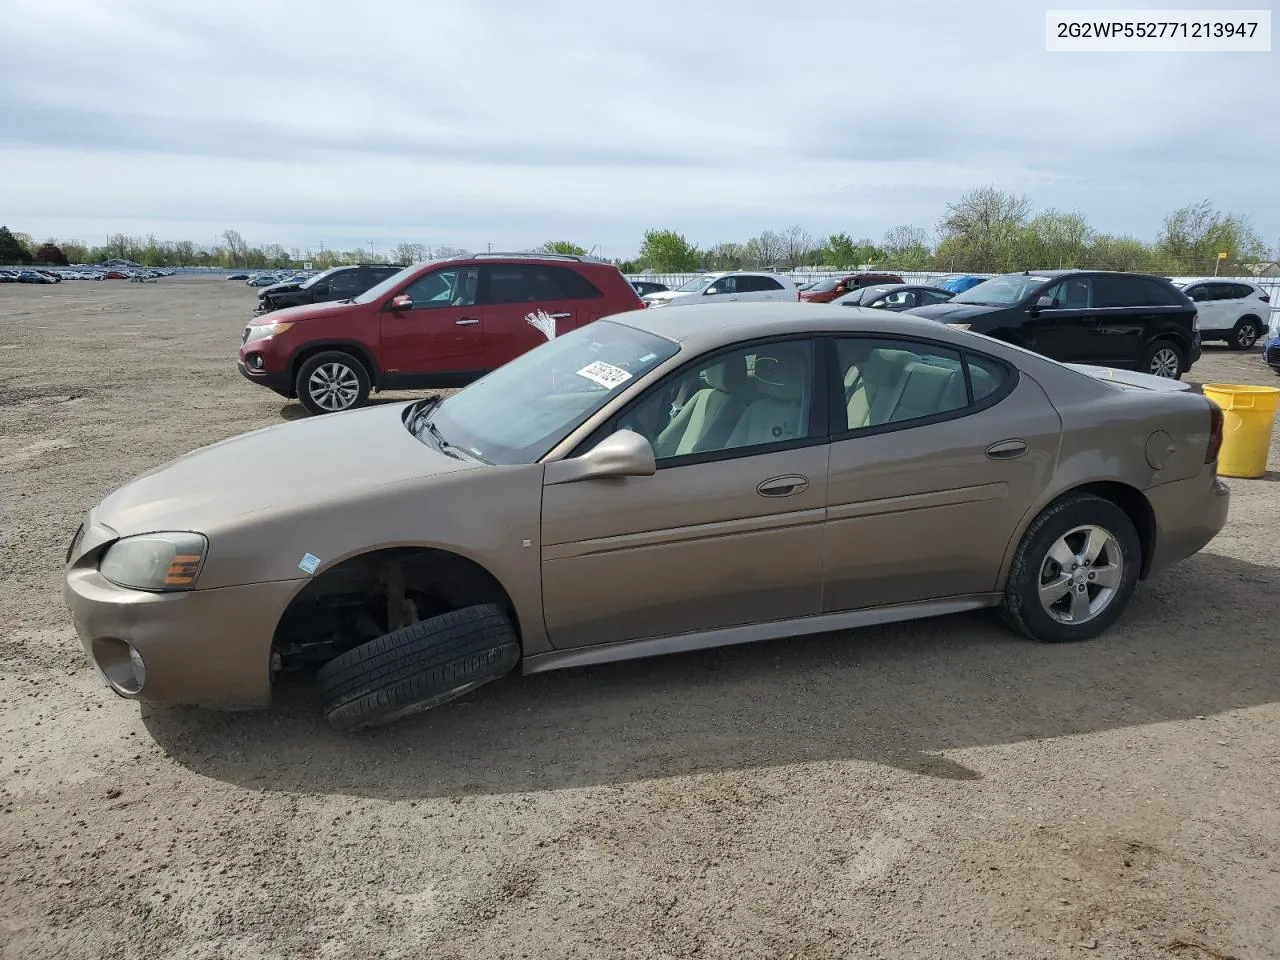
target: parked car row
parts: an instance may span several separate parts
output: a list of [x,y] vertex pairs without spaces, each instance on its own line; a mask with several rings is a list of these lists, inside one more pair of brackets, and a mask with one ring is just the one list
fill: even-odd
[[56,283],[66,280],[76,280],[157,279],[173,275],[176,271],[169,269],[152,268],[130,269],[105,269],[86,266],[76,266],[63,268],[8,268],[0,269],[0,283],[16,282],[35,283]]
[[383,280],[400,272],[403,267],[378,264],[358,264],[335,267],[315,274],[292,274],[267,284],[259,293],[256,313],[261,314],[288,307],[345,300],[362,294]]

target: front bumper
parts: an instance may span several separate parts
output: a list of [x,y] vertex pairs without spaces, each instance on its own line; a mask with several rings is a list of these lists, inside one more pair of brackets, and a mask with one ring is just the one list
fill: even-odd
[[[92,565],[71,565],[66,571],[63,596],[88,659],[111,689],[122,697],[149,702],[199,705],[225,709],[257,709],[271,704],[271,649],[275,627],[301,583],[292,580],[186,592],[152,593],[119,587],[98,574],[95,561]],[[143,678],[130,660],[129,647],[139,654],[144,665]]]
[[240,358],[237,362],[238,369],[242,376],[254,383],[268,388],[286,398],[291,398],[293,386],[288,373],[280,371],[254,371],[249,369],[244,360]]
[[1156,520],[1155,548],[1146,570],[1149,575],[1200,551],[1222,530],[1227,520],[1230,502],[1230,489],[1217,475],[1216,464],[1208,464],[1196,477],[1162,484],[1145,491]]
[[1264,343],[1262,355],[1263,362],[1272,367],[1276,372],[1280,373],[1280,336],[1269,339]]

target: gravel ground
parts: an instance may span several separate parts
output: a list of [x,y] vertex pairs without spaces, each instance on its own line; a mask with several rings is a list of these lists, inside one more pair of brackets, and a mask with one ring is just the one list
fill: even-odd
[[[1254,481],[1234,480],[1230,524],[1206,551],[1142,586],[1123,622],[1100,641],[1059,647],[1025,643],[978,615],[505,680],[441,710],[363,736],[342,738],[323,727],[306,685],[287,687],[272,712],[238,715],[140,707],[110,695],[85,662],[59,597],[61,555],[84,509],[131,476],[200,445],[301,412],[238,376],[233,357],[255,294],[237,281],[170,278],[153,285],[114,282],[0,287],[0,950],[4,958],[741,957],[1280,958],[1280,675],[1274,602],[1280,594],[1280,474]],[[1190,379],[1279,384],[1255,356],[1211,348]]]

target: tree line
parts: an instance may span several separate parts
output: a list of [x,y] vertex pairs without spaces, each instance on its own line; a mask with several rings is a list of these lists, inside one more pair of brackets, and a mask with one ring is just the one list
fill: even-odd
[[[683,273],[724,269],[793,269],[813,266],[840,269],[870,266],[901,271],[992,272],[1079,267],[1177,275],[1248,274],[1250,265],[1280,259],[1280,245],[1270,250],[1245,215],[1219,211],[1207,199],[1167,214],[1152,241],[1093,229],[1083,214],[1049,209],[1034,213],[1030,198],[987,187],[974,190],[949,205],[932,233],[916,225],[895,225],[878,241],[844,232],[817,239],[799,225],[766,231],[743,242],[721,242],[702,249],[674,229],[648,229],[636,258],[612,261],[625,272]],[[464,249],[403,242],[386,251],[285,248],[278,244],[250,247],[235,229],[225,230],[218,245],[201,247],[190,241],[168,241],[114,234],[101,247],[52,237],[40,244],[30,236],[0,227],[0,264],[68,265],[121,258],[156,267],[288,268],[310,263],[318,269],[358,262],[409,264],[468,253]],[[571,241],[559,240],[529,251],[586,256],[589,250]]]

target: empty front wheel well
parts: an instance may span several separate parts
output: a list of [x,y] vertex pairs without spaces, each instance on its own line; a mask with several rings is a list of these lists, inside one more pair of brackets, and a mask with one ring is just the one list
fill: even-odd
[[478,563],[445,550],[425,548],[387,548],[348,559],[311,580],[291,601],[276,627],[272,647],[273,673],[313,668],[362,643],[415,622],[469,606],[496,602],[507,614],[518,634],[519,624],[511,599],[498,580]]
[[1133,523],[1139,537],[1142,551],[1142,559],[1139,578],[1146,579],[1156,540],[1156,523],[1154,513],[1146,497],[1140,490],[1123,483],[1111,481],[1100,481],[1074,488],[1057,499],[1076,493],[1092,494],[1112,502],[1122,509]]

